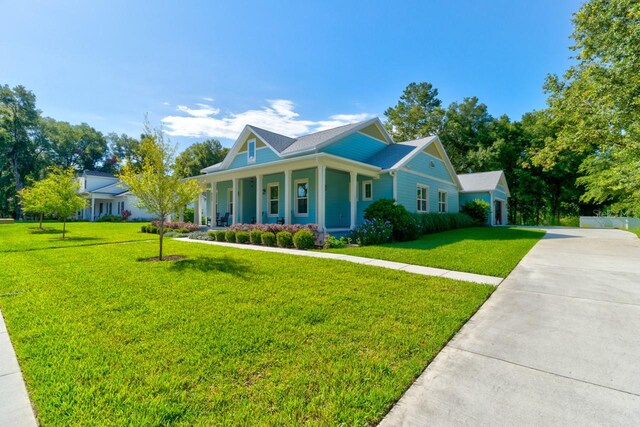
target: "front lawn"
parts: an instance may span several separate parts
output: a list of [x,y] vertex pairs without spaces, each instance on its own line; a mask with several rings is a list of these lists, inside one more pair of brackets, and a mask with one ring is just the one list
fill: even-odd
[[[137,260],[157,255],[157,242],[98,245],[62,249],[0,253],[0,304],[42,426],[107,425],[369,425],[380,419],[453,335],[491,294],[492,287],[342,262],[173,241],[166,242],[166,254],[188,255],[185,260],[169,262],[142,262]],[[0,226],[0,240],[7,229]]]
[[426,235],[415,241],[399,243],[393,243],[376,246],[352,247],[341,249],[332,249],[327,251],[333,252],[392,261],[500,277],[506,277],[543,235],[545,231],[507,227],[480,227],[460,229]]
[[43,222],[43,231],[38,228],[38,223],[29,222],[23,223],[18,222],[11,224],[0,224],[0,252],[7,252],[51,248],[59,248],[73,246],[80,246],[141,240],[157,239],[157,235],[141,233],[140,228],[145,223],[118,223],[96,222],[68,222],[66,228],[67,232],[66,239],[62,241],[62,223],[54,222]]

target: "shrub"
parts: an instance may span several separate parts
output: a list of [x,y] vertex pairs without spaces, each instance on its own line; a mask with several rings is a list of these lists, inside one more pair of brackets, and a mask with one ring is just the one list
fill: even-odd
[[351,232],[351,239],[359,244],[363,246],[386,243],[391,239],[393,231],[392,225],[388,221],[384,221],[379,219],[374,219],[372,220],[367,220],[360,226],[359,226]]
[[263,232],[261,236],[261,240],[263,245],[268,246],[275,246],[276,242],[276,238],[273,232]]
[[426,234],[450,230],[454,229],[474,226],[475,224],[473,220],[469,215],[460,213],[451,214],[449,213],[425,213],[423,214],[415,214],[415,217],[420,227],[421,234]]
[[371,204],[364,212],[364,218],[367,220],[379,219],[390,224],[392,228],[392,236],[395,241],[405,241],[414,240],[418,238],[420,234],[420,230],[417,222],[413,216],[408,212],[404,206],[397,204],[391,199],[379,199]]
[[253,230],[259,230],[263,232],[271,232],[275,235],[281,231],[287,231],[294,235],[297,231],[305,229],[310,231],[315,234],[317,231],[317,224],[288,224],[284,225],[278,224],[233,224],[228,228],[235,231],[245,231],[249,232]]
[[488,220],[491,208],[489,203],[484,200],[480,199],[475,199],[464,204],[460,212],[467,214],[472,218],[476,225],[485,225]]
[[340,248],[344,248],[350,243],[350,239],[345,237],[337,238],[333,236],[329,235],[325,238],[325,239],[323,247],[326,249]]
[[201,231],[194,231],[196,232],[191,232],[188,236],[189,239],[200,240],[212,241],[213,239],[207,232]]
[[127,210],[122,210],[120,216],[121,214],[121,220],[123,221],[127,221],[128,218],[132,215],[131,211]]
[[281,231],[276,234],[276,236],[277,246],[283,248],[289,248],[293,247],[293,238],[291,233],[287,231]]
[[212,238],[213,240],[217,240],[216,237],[216,232],[212,230],[207,232],[208,236]]
[[225,233],[225,240],[230,243],[235,243],[236,241],[236,232],[233,230],[226,230]]
[[215,236],[215,240],[219,242],[225,242],[226,240],[226,235],[225,231],[221,230],[218,230],[214,232]]
[[315,243],[315,234],[308,230],[303,229],[296,232],[293,236],[293,243],[297,249],[305,250],[314,247]]
[[97,222],[120,222],[123,220],[121,216],[108,214],[102,216],[97,219]]
[[[177,230],[182,228],[186,228],[190,232],[198,231],[199,229],[198,225],[190,222],[170,221],[165,221],[164,225],[165,229],[170,229]],[[153,226],[159,227],[160,221],[156,220],[151,222]]]
[[141,228],[141,232],[143,233],[147,233],[148,231],[147,232],[148,226],[146,225],[142,225]]
[[236,242],[239,243],[244,244],[249,242],[250,240],[250,236],[249,232],[243,231],[240,231],[236,232]]
[[188,228],[184,227],[182,228],[176,229],[174,230],[178,233],[188,233],[191,231]]
[[192,208],[185,208],[183,212],[183,217],[185,222],[189,222],[193,223],[194,221],[194,209]]
[[261,239],[262,231],[257,229],[254,229],[250,231],[250,240],[252,244],[260,245],[262,243]]

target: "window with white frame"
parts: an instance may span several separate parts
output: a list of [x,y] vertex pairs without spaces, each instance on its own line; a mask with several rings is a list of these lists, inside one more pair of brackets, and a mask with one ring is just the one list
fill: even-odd
[[367,180],[362,182],[362,200],[364,201],[368,201],[372,200],[372,180]]
[[267,185],[268,205],[268,217],[279,217],[279,183],[271,183]]
[[429,192],[429,187],[425,185],[421,184],[417,184],[417,193],[416,197],[417,205],[417,212],[428,212],[429,210],[428,198]]
[[297,216],[307,216],[309,208],[309,183],[307,178],[302,180],[295,180],[295,212]]
[[247,159],[248,163],[254,163],[256,159],[256,139],[252,139],[247,142]]
[[439,189],[438,194],[438,212],[441,213],[445,213],[448,211],[447,196],[447,192]]

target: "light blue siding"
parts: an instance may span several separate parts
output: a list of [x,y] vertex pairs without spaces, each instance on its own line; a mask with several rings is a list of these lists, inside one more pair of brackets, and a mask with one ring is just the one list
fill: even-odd
[[426,177],[414,174],[404,171],[398,171],[398,203],[403,205],[410,212],[417,212],[417,185],[419,184],[428,186],[428,212],[438,213],[438,192],[442,190],[447,192],[448,213],[455,213],[459,212],[459,199],[457,187],[453,184],[449,184]]
[[279,160],[281,158],[268,147],[261,147],[256,150],[256,161],[250,164],[247,161],[247,152],[243,151],[236,154],[230,165],[228,169],[234,169],[243,167],[251,165],[263,164],[273,162]]
[[339,140],[320,151],[354,160],[363,162],[368,159],[381,150],[388,146],[387,144],[378,140],[362,134],[356,133]]
[[[292,172],[291,192],[289,196],[291,197],[291,215],[292,223],[303,224],[311,224],[316,223],[316,204],[317,200],[316,183],[316,168],[311,168],[309,169],[298,170]],[[308,206],[308,216],[300,216],[296,215],[296,203],[295,194],[296,188],[295,181],[300,179],[308,179],[309,184],[308,197],[309,195]]]
[[349,195],[350,189],[350,173],[330,169],[326,169],[326,176],[325,211],[325,222],[327,228],[342,228],[350,226],[350,199]]
[[[276,223],[277,219],[285,216],[284,201],[284,173],[277,173],[279,174],[266,175],[263,177],[262,188],[263,193],[262,202],[262,223]],[[267,189],[268,185],[273,183],[277,183],[279,187],[278,215],[273,217],[268,216],[268,212],[269,194]]]
[[[428,175],[453,184],[453,180],[443,161],[433,156],[431,156],[423,152],[421,152],[414,157],[405,167],[406,169]],[[433,168],[431,165],[433,161]]]
[[[358,192],[357,215],[357,225],[361,225],[364,220],[364,210],[372,203],[377,200],[384,198],[389,199],[393,199],[393,179],[389,173],[381,174],[378,179],[373,179],[370,177],[358,175]],[[372,193],[372,201],[364,201],[362,191],[362,182],[368,180],[373,180]]]

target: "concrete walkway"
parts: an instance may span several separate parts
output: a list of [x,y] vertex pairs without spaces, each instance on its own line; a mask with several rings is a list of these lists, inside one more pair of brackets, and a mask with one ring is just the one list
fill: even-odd
[[438,276],[447,278],[483,284],[487,284],[497,286],[503,281],[503,278],[449,270],[396,262],[327,252],[306,251],[294,249],[289,249],[243,244],[237,244],[221,242],[180,238],[174,240],[208,244],[212,245],[267,252],[272,252],[300,256],[338,260],[403,271],[429,276]]
[[434,360],[382,422],[380,426],[541,426],[607,426],[638,425],[640,421],[640,239],[624,231],[549,228],[547,234],[529,253],[477,313]]
[[2,314],[0,312],[0,427],[26,427],[37,426],[36,419],[30,402],[17,359],[8,334]]

